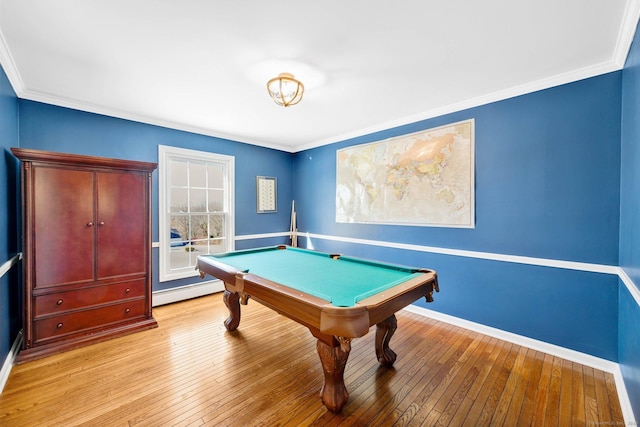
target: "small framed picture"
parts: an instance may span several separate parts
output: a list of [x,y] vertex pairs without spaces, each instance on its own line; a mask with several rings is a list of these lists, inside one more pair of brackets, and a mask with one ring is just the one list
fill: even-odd
[[257,196],[257,213],[272,213],[277,212],[277,182],[275,177],[256,176]]

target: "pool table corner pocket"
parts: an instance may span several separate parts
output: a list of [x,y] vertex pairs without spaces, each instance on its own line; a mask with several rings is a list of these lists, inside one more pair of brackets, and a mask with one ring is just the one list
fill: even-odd
[[363,336],[367,334],[371,325],[368,310],[364,307],[358,305],[351,307],[336,307],[330,304],[322,307],[320,315],[320,331],[325,334],[329,335],[350,337],[354,338]]

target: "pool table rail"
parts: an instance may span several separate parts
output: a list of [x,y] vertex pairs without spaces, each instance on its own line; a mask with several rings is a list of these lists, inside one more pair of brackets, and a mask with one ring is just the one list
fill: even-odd
[[238,270],[212,257],[201,257],[198,260],[196,268],[200,271],[201,278],[208,274],[218,278],[224,282],[226,291],[239,294],[240,304],[246,304],[248,299],[252,298],[275,311],[309,327],[313,327],[324,334],[348,338],[362,337],[369,332],[370,327],[383,321],[401,309],[423,297],[432,302],[432,293],[439,290],[436,272],[431,270],[419,270],[421,274],[395,287],[364,299],[349,307],[336,306],[326,300],[272,281],[257,275]]

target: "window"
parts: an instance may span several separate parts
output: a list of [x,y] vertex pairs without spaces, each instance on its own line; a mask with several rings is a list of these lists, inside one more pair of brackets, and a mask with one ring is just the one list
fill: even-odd
[[227,252],[234,249],[234,228],[233,197],[234,157],[210,153],[165,146],[159,146],[159,213],[160,241],[160,281],[165,281],[195,276],[199,273],[195,269],[197,255]]

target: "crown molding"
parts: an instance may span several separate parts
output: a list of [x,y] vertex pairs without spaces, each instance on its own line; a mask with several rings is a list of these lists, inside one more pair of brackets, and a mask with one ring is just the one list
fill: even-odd
[[162,119],[150,117],[121,110],[87,102],[64,97],[40,91],[26,90],[20,92],[16,91],[17,96],[21,99],[33,101],[86,112],[142,123],[182,131],[213,137],[221,139],[289,152],[291,151],[291,147],[273,144],[260,140],[240,137],[236,135],[227,134],[213,130]]
[[377,132],[464,110],[569,83],[619,70],[623,68],[635,35],[640,13],[640,0],[628,0],[612,58],[602,63],[517,86],[398,119],[359,129],[294,147],[271,143],[257,139],[247,138],[167,120],[132,113],[117,109],[26,88],[0,27],[0,62],[18,98],[138,122],[243,143],[294,153],[371,134]]
[[625,11],[623,17],[622,23],[614,51],[613,61],[619,69],[623,68],[635,35],[640,17],[640,0],[628,0],[626,4]]
[[[0,62],[14,91],[18,97],[25,91],[25,87],[18,70],[12,55],[11,54],[4,36],[0,28]],[[1,21],[1,15],[0,17],[0,23]]]
[[597,76],[622,69],[614,60],[602,63],[528,83],[491,93],[467,100],[430,110],[421,113],[396,120],[382,123],[371,127],[364,128],[296,147],[296,151],[302,151],[378,132],[457,112],[481,106],[519,96]]

